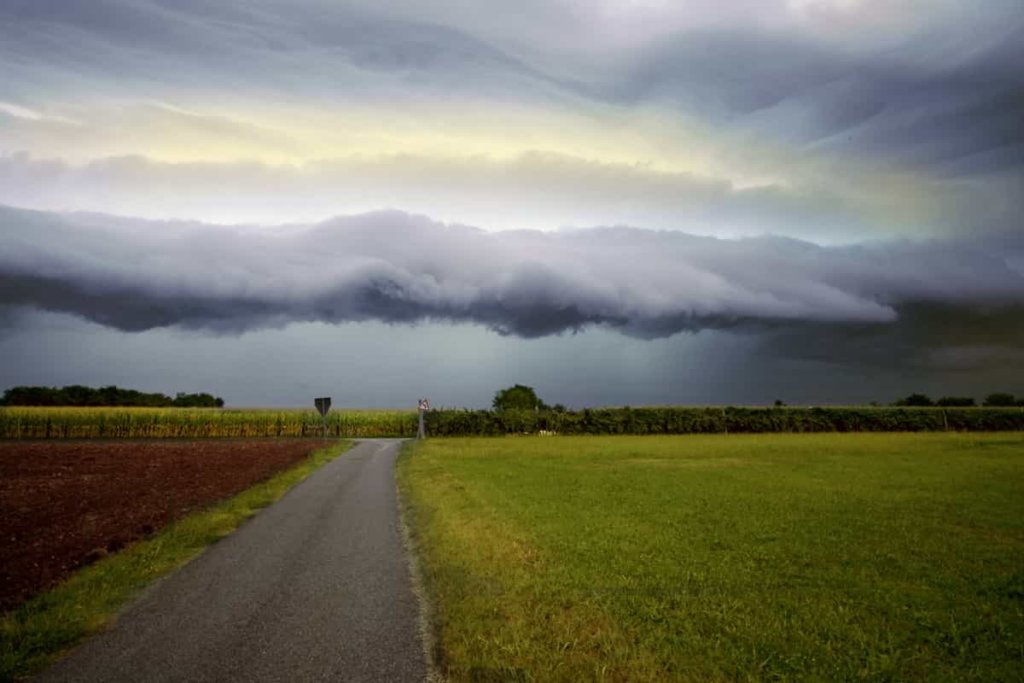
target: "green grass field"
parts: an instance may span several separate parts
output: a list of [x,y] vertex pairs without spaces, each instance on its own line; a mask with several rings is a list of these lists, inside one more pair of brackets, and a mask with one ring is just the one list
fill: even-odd
[[815,680],[1024,681],[1024,434],[939,434],[716,435],[671,437],[540,437],[432,440],[410,447],[400,462],[399,481],[433,607],[443,672],[455,681],[620,681]]

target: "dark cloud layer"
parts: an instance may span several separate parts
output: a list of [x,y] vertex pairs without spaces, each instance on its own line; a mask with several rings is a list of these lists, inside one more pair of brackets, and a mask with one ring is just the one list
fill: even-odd
[[754,135],[817,146],[843,152],[887,158],[908,166],[930,169],[940,174],[962,174],[1020,169],[1024,162],[1024,78],[1024,13],[1008,16],[1001,34],[980,36],[975,44],[942,55],[942,37],[909,43],[880,54],[855,54],[805,38],[746,30],[703,32],[675,36],[641,53],[608,92],[615,97],[631,101],[655,98],[674,101],[693,111]]
[[[4,247],[0,256],[0,304],[68,313],[126,332],[175,327],[233,333],[300,322],[384,321],[390,323],[444,321],[477,323],[509,336],[536,337],[601,326],[635,337],[653,338],[710,328],[788,335],[790,348],[800,348],[795,338],[807,340],[826,355],[863,353],[874,345],[856,340],[895,335],[916,349],[949,334],[951,344],[1002,344],[1021,340],[1007,329],[1024,308],[1024,240],[1014,234],[980,241],[881,242],[827,248],[795,239],[768,237],[731,240],[625,228],[599,228],[548,233],[529,231],[491,233],[392,211],[340,218],[314,225],[264,228],[145,221],[90,214],[58,214],[3,208],[0,213]],[[883,353],[900,353],[900,344],[878,345]],[[960,322],[974,333],[952,334]]]
[[[988,18],[985,23],[963,26],[953,18],[885,50],[872,49],[869,41],[840,43],[821,40],[811,31],[769,30],[738,22],[730,28],[680,28],[657,39],[615,48],[596,43],[556,59],[542,57],[555,47],[548,32],[529,37],[516,49],[484,31],[476,35],[471,21],[429,22],[416,9],[383,11],[367,3],[316,3],[119,0],[47,2],[8,0],[0,4],[0,56],[8,67],[0,80],[9,96],[29,103],[38,87],[118,93],[127,88],[146,97],[159,97],[162,87],[198,90],[354,99],[386,93],[391,97],[450,97],[453,91],[483,97],[613,103],[668,102],[715,125],[751,136],[892,160],[901,165],[955,175],[1019,170],[1024,160],[1024,15],[1018,2],[993,0],[975,13]],[[572,33],[578,26],[553,24],[549,33]]]
[[961,305],[915,302],[898,306],[899,319],[896,325],[870,325],[859,323],[811,324],[779,326],[765,332],[759,341],[758,352],[761,357],[840,363],[850,368],[873,368],[895,373],[906,372],[926,375],[937,372],[968,373],[1002,368],[1008,381],[1019,382],[1024,351],[1024,305],[966,307]]
[[[268,95],[272,92],[321,96],[363,94],[396,84],[415,89],[432,86],[479,91],[534,89],[550,81],[547,76],[492,45],[457,29],[429,22],[382,18],[368,9],[342,5],[324,6],[308,3],[155,2],[150,0],[70,0],[58,2],[7,0],[0,4],[0,56],[72,91],[76,86],[65,77],[74,74],[85,77],[90,86],[105,90],[112,75],[127,79],[130,89],[153,94],[160,85],[210,91],[224,89]],[[9,75],[14,91],[34,87]]]

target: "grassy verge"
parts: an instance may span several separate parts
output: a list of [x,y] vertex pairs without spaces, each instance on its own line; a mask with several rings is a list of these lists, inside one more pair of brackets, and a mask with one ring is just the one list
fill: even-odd
[[864,434],[569,438],[435,439],[418,445],[399,462],[399,478],[435,612],[443,672],[453,681],[949,680],[1020,681],[1024,666],[1024,433],[996,434]]
[[17,680],[43,668],[76,643],[107,625],[119,609],[153,581],[171,572],[196,556],[211,543],[233,532],[239,525],[258,511],[279,499],[290,489],[318,468],[347,450],[352,445],[346,442],[313,453],[303,462],[272,477],[219,504],[181,519],[152,537],[85,568],[60,585],[0,617],[0,681]]

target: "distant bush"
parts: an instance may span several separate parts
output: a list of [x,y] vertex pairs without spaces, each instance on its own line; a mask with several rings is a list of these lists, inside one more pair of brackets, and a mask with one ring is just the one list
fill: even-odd
[[34,386],[18,386],[6,390],[0,401],[0,405],[13,406],[84,406],[101,407],[106,406],[127,407],[223,407],[224,400],[207,393],[198,393],[192,394],[178,393],[174,399],[161,393],[147,393],[117,387],[112,385],[97,389],[80,385],[70,385],[62,388]]
[[208,393],[187,394],[179,392],[171,402],[172,407],[190,407],[213,408],[219,408],[223,407],[224,403],[223,399],[212,395]]
[[935,405],[931,399],[927,395],[919,393],[914,393],[904,398],[899,400],[894,403],[895,406],[914,407],[926,407]]
[[985,399],[983,405],[990,407],[1006,407],[1015,405],[1015,399],[1013,395],[1009,393],[991,393]]
[[936,401],[936,405],[942,407],[971,407],[976,405],[974,397],[953,397],[947,396],[941,398]]
[[878,407],[806,408],[781,407],[761,408],[714,408],[694,407],[632,408],[627,407],[558,412],[550,410],[512,410],[500,411],[472,410],[435,410],[426,415],[428,435],[449,436],[531,434],[543,431],[561,434],[678,434],[701,433],[912,431],[991,431],[1024,430],[1024,411],[1019,409]]

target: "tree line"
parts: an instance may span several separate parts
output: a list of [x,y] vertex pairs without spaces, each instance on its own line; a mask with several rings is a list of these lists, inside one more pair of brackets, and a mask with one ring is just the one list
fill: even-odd
[[[498,391],[493,398],[492,407],[495,411],[517,410],[567,412],[566,408],[560,404],[551,407],[543,401],[532,387],[518,384]],[[922,393],[914,393],[891,404],[896,407],[974,407],[978,405],[973,397],[945,396],[935,400]],[[985,407],[1007,407],[1024,406],[1024,397],[1016,398],[1013,394],[1002,392],[988,394],[980,404]],[[774,401],[774,407],[785,407],[786,405],[782,400],[778,399]],[[873,401],[870,406],[878,406]]]
[[607,408],[562,411],[534,409],[474,410],[439,410],[427,412],[427,433],[432,436],[458,436],[550,433],[564,434],[648,434],[824,432],[977,431],[1024,431],[1024,409],[991,407],[866,407],[767,407],[761,408],[715,407]]
[[113,385],[99,388],[94,388],[81,385],[69,385],[61,388],[38,386],[17,386],[6,390],[0,400],[0,405],[9,406],[96,406],[142,407],[216,408],[224,407],[224,400],[207,393],[186,393],[180,392],[173,398],[161,393],[148,393],[130,389],[121,388]]
[[[922,393],[914,393],[893,403],[894,406],[905,407],[972,407],[978,405],[973,397],[963,397],[945,396],[933,401],[930,397]],[[1005,407],[1024,406],[1024,397],[1016,398],[1012,393],[998,392],[987,395],[980,404],[986,407]]]
[[675,434],[710,433],[910,431],[999,431],[1024,429],[1024,411],[1015,407],[1021,405],[1011,394],[990,394],[979,408],[973,398],[947,397],[934,401],[922,394],[914,394],[890,406],[790,407],[778,399],[773,407],[709,407],[687,406],[635,408],[628,407],[569,410],[560,405],[548,406],[531,387],[518,384],[495,393],[491,410],[440,410],[427,413],[427,433],[436,436],[491,435],[545,433],[570,434]]

